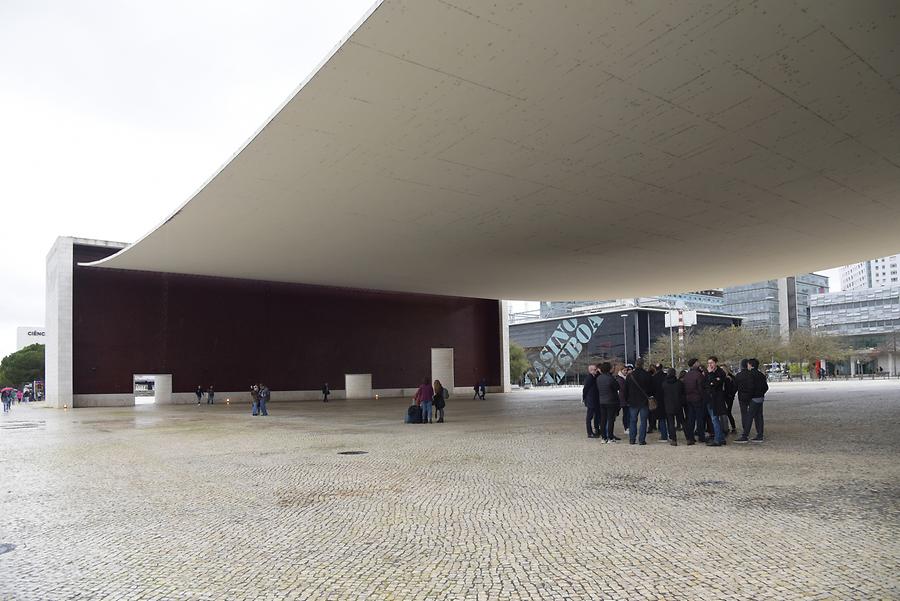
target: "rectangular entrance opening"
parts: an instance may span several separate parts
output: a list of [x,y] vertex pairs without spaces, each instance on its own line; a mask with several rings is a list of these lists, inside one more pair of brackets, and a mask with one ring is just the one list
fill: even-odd
[[157,403],[167,404],[172,402],[172,374],[133,374],[133,388],[135,400],[135,405],[145,405]]

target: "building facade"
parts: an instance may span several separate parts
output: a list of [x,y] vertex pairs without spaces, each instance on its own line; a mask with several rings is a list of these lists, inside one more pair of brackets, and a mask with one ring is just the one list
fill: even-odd
[[653,307],[692,310],[711,312],[722,312],[724,304],[723,294],[722,290],[711,289],[691,292],[661,295],[649,297],[603,300],[575,301],[541,301],[540,306],[539,317],[545,319],[621,306],[644,307]]
[[[531,367],[524,375],[525,380],[533,384],[558,384],[578,382],[586,371],[588,364],[604,361],[633,363],[636,358],[645,355],[654,341],[669,332],[665,325],[666,309],[654,307],[632,307],[625,306],[561,317],[511,324],[509,328],[509,340],[523,347]],[[722,327],[739,326],[741,320],[730,315],[698,313],[697,327]]]
[[812,296],[810,301],[812,329],[816,332],[842,337],[856,353],[844,367],[843,374],[870,373],[888,373],[893,375],[898,373],[897,337],[900,330],[900,285],[845,291]]
[[900,278],[898,266],[900,262],[900,255],[895,254],[848,265],[840,268],[841,286],[843,290],[851,291],[895,286],[900,285]]
[[742,317],[744,327],[766,330],[787,339],[794,330],[810,328],[810,297],[815,294],[828,293],[828,277],[817,274],[808,273],[800,275],[769,280],[738,286],[724,288],[723,311],[729,314]]
[[47,399],[61,407],[134,405],[135,374],[154,378],[158,403],[191,403],[196,386],[214,386],[219,396],[249,402],[249,385],[263,381],[273,390],[273,401],[318,398],[321,386],[328,381],[336,397],[410,396],[423,379],[439,379],[449,388],[469,388],[483,380],[495,391],[503,386],[509,362],[504,340],[506,306],[495,300],[413,294],[142,271],[106,269],[83,265],[119,251],[121,244],[60,237],[47,259]]

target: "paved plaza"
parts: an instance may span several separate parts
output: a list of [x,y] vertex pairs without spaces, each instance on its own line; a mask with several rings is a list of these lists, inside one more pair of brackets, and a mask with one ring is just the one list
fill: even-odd
[[673,446],[651,442],[647,446],[607,445],[586,438],[579,389],[521,391],[480,401],[456,397],[449,400],[446,424],[403,425],[408,400],[275,403],[268,417],[250,417],[249,407],[222,404],[74,410],[16,406],[0,423],[0,599],[319,599],[549,599],[553,600],[838,599],[900,599],[900,464],[900,381],[773,384],[766,406],[767,441],[763,445]]

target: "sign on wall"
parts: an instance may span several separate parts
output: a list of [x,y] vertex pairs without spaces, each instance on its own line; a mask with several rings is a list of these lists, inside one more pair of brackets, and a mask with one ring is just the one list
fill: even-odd
[[17,327],[17,341],[16,350],[20,350],[25,347],[37,343],[42,344],[46,344],[46,330],[44,327],[33,326],[29,327]]
[[537,355],[531,360],[532,366],[539,380],[551,384],[557,384],[563,382],[568,369],[572,366],[603,321],[603,317],[591,316],[586,318],[572,318],[561,321],[559,325]]

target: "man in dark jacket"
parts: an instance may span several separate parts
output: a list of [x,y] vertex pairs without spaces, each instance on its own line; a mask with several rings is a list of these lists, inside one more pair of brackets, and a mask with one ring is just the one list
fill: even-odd
[[[635,368],[626,380],[625,394],[629,407],[629,444],[635,444],[637,434],[639,444],[646,445],[647,424],[649,408],[649,398],[652,394],[653,384],[651,376],[643,367],[643,360],[639,358],[635,363]],[[638,420],[640,416],[640,429],[638,432]]]
[[582,395],[583,402],[586,408],[586,426],[588,438],[596,438],[600,436],[600,417],[596,378],[596,366],[592,364],[588,366],[588,374],[585,376]]
[[666,373],[665,379],[657,390],[657,398],[660,408],[666,415],[666,422],[669,435],[669,444],[673,446],[677,446],[676,422],[676,415],[682,410],[685,400],[685,391],[683,382],[678,379],[674,369],[669,369]]
[[[619,386],[619,406],[622,413],[622,427],[626,434],[628,433],[629,423],[629,415],[628,404],[625,395],[625,385],[627,377],[633,368],[630,364],[625,364],[618,372],[615,376],[615,378]],[[614,439],[618,441],[618,437],[613,436]]]
[[599,365],[599,372],[596,376],[596,386],[600,412],[600,432],[604,443],[615,443],[617,439],[613,434],[619,399],[619,385],[615,378],[611,375],[612,367],[609,362],[604,362]]
[[727,412],[724,398],[726,381],[726,374],[718,365],[718,359],[714,356],[710,356],[707,361],[707,370],[704,376],[704,405],[712,423],[715,440],[706,442],[708,446],[725,446],[725,435],[719,418]]
[[742,359],[740,364],[742,369],[734,376],[734,380],[741,415],[742,435],[734,441],[737,443],[744,443],[748,442],[748,436],[750,425],[748,414],[754,391],[755,381],[750,369],[748,359]]
[[687,408],[687,417],[684,428],[688,446],[695,444],[695,438],[704,443],[706,439],[705,428],[706,414],[703,402],[703,388],[704,376],[698,359],[693,358],[688,361],[689,368],[682,380],[685,387],[685,396]]
[[738,390],[738,399],[741,406],[742,418],[742,436],[735,441],[743,444],[748,442],[751,424],[755,422],[756,435],[751,442],[763,442],[763,407],[765,393],[769,390],[766,376],[758,370],[759,362],[756,358],[747,360],[747,369],[740,372],[735,378]]
[[[665,409],[658,402],[657,409],[649,412],[650,426],[648,432],[652,431],[654,427],[658,427],[660,434],[660,441],[667,441],[669,438]],[[647,392],[656,396],[659,402],[659,395],[663,383],[666,379],[667,373],[662,363],[655,365],[655,370],[652,376],[653,390]]]

